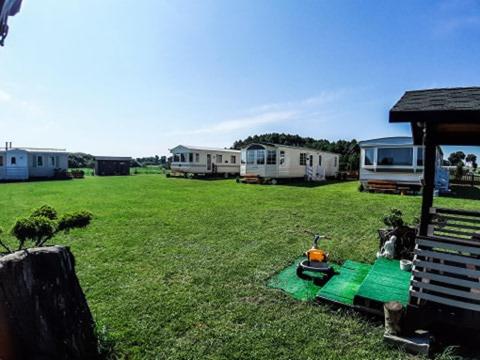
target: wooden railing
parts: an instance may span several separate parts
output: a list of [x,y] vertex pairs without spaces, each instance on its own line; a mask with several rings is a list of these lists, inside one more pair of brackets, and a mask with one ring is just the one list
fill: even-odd
[[471,311],[480,312],[480,212],[472,211],[436,208],[432,208],[428,236],[417,236],[410,291],[411,305],[421,305],[425,303],[439,304]]
[[480,185],[480,175],[471,173],[467,174],[465,174],[460,177],[456,177],[455,175],[451,174],[450,177],[450,182],[451,184],[475,186]]

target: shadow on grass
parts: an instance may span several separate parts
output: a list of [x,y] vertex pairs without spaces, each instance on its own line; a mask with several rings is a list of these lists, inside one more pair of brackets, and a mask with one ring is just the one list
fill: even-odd
[[236,177],[232,176],[226,178],[223,176],[175,176],[167,176],[167,178],[174,179],[194,180],[206,181],[210,181],[229,180],[236,180]]
[[277,184],[282,185],[283,185],[295,187],[300,187],[313,188],[330,185],[340,183],[351,182],[355,182],[359,180],[330,180],[318,182],[307,182],[303,180],[299,180],[295,181],[291,180],[293,181],[284,182],[280,182]]
[[453,185],[450,187],[451,191],[451,192],[447,194],[442,195],[442,197],[460,198],[465,199],[476,200],[480,200],[480,188],[474,186],[474,187],[466,185]]

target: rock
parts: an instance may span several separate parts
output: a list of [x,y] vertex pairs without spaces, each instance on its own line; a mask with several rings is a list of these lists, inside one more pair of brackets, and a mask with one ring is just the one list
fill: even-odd
[[403,349],[408,352],[415,355],[422,355],[428,357],[431,353],[431,349],[433,341],[433,338],[429,332],[419,331],[409,336],[399,336],[386,333],[384,335],[384,341],[389,344]]
[[20,251],[0,257],[0,360],[19,359],[39,360],[48,359],[97,359],[97,341],[94,331],[94,322],[84,295],[75,272],[74,258],[68,247],[52,246],[51,247],[35,248]]

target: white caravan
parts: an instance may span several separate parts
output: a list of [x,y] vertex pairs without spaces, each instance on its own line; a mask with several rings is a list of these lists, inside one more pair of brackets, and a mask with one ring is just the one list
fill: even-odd
[[53,177],[58,173],[62,171],[66,172],[68,168],[68,152],[62,149],[36,148],[27,148],[11,147],[11,143],[7,144],[4,150],[0,150],[0,181],[11,181],[26,180],[36,178],[49,178]]
[[297,178],[304,178],[310,181],[320,181],[324,180],[328,177],[334,177],[339,172],[339,154],[307,148],[273,144],[263,144],[251,144],[245,147],[241,151],[241,164],[240,173],[242,177],[247,178],[255,177],[259,179],[269,180],[275,183],[276,179]]
[[228,149],[179,145],[169,150],[173,156],[171,167],[173,175],[177,173],[187,175],[187,174],[200,175],[222,175],[226,177],[240,174],[240,151]]
[[[413,145],[413,139],[410,137],[387,137],[358,142],[361,150],[360,157],[360,170],[359,174],[360,180],[365,189],[369,189],[369,184],[381,181],[395,183],[393,184],[408,186],[418,190],[422,187],[423,173],[423,146]],[[437,189],[444,191],[448,191],[449,181],[448,171],[442,167],[443,154],[441,148],[437,147],[436,170],[436,178],[435,185]]]

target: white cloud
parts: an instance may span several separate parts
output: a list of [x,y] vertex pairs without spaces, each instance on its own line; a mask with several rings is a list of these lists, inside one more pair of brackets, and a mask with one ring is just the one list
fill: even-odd
[[7,92],[1,89],[0,90],[0,102],[8,102],[12,100],[12,96]]
[[246,132],[244,131],[252,132],[266,125],[278,124],[293,121],[298,122],[311,119],[315,117],[321,121],[321,114],[325,114],[328,109],[324,106],[338,100],[343,92],[338,91],[334,92],[328,92],[324,91],[318,95],[295,101],[291,101],[279,103],[274,103],[257,106],[246,111],[244,116],[222,121],[206,126],[188,130],[176,131],[169,132],[163,135],[170,136],[176,136],[203,135],[238,134]]
[[254,129],[262,125],[271,124],[293,119],[296,113],[293,111],[278,111],[274,112],[266,112],[261,114],[243,117],[241,118],[223,121],[208,127],[201,128],[192,130],[187,133],[191,134],[210,134],[229,133],[246,129]]
[[448,1],[442,2],[438,8],[437,14],[435,17],[435,29],[438,34],[448,34],[463,30],[480,29],[480,3],[475,0],[464,0],[460,1],[450,0]]

